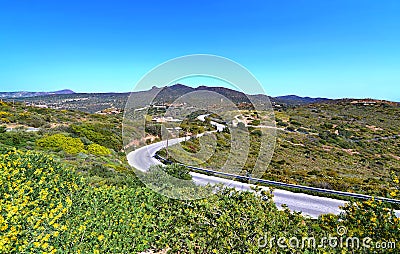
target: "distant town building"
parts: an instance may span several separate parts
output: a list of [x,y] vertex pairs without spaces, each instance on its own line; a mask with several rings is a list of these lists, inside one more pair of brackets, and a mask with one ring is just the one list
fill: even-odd
[[114,114],[118,114],[122,113],[122,109],[114,108],[116,107],[112,107],[110,108],[109,108],[102,110],[98,112],[96,112],[97,114],[106,115]]
[[34,105],[35,107],[42,108],[48,108],[48,106],[46,105]]
[[179,122],[182,120],[178,119],[174,119],[173,117],[155,117],[151,120],[157,122],[157,123],[170,122]]

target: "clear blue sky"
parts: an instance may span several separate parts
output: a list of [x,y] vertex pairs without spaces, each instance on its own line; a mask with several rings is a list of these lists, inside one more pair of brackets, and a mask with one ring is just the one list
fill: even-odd
[[152,68],[166,60],[188,54],[205,53],[227,57],[247,67],[263,84],[268,95],[296,94],[304,96],[341,97],[371,97],[400,101],[400,1],[355,0],[317,1],[298,0],[288,1],[264,0],[214,1],[82,1],[0,0],[0,91],[48,91],[69,88],[78,92],[130,91],[139,78]]

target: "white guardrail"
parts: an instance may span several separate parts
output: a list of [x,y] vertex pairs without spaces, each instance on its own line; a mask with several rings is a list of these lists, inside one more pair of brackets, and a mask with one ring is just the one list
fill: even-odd
[[[372,196],[361,194],[346,192],[327,189],[306,186],[286,183],[275,181],[262,179],[243,176],[227,173],[206,169],[186,165],[179,163],[175,163],[184,167],[198,171],[215,175],[225,176],[237,179],[244,180],[257,183],[261,183],[280,187],[284,187],[292,189],[303,190],[307,190],[307,191],[323,193],[355,198],[359,199],[363,199],[367,200],[372,198]],[[400,200],[381,197],[374,197],[375,200],[379,200],[385,202],[400,204]],[[156,154],[154,157],[160,161],[169,164],[174,163]]]

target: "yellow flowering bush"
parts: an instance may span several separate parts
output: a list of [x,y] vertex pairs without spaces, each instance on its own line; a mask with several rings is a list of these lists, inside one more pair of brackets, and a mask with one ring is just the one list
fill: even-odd
[[[323,229],[326,232],[335,233],[337,227],[345,227],[347,231],[345,236],[352,237],[357,237],[360,239],[367,237],[371,239],[372,246],[377,243],[386,242],[396,243],[394,248],[385,250],[386,253],[400,253],[400,246],[397,241],[400,237],[400,221],[391,207],[379,200],[372,198],[371,200],[351,202],[342,207],[343,211],[339,216],[331,215],[322,215],[319,219],[319,227]],[[393,197],[397,196],[399,185],[399,181],[397,175],[392,171],[393,187]],[[373,252],[373,248],[368,250]]]
[[81,152],[85,152],[84,145],[82,141],[78,138],[74,138],[66,136],[62,134],[53,134],[55,135],[46,136],[37,140],[36,143],[39,147],[65,151],[68,154],[73,154],[71,155],[77,154]]
[[390,193],[390,195],[392,198],[396,198],[398,196],[400,191],[400,187],[399,182],[400,182],[398,176],[394,173],[396,172],[391,172],[392,182],[393,180],[394,186],[395,187]]
[[0,117],[2,118],[3,117],[7,117],[12,116],[14,115],[8,112],[2,111],[0,111]]
[[[399,219],[395,217],[392,211],[383,204],[374,200],[352,203],[344,207],[344,212],[340,216],[332,215],[325,215],[316,220],[308,219],[297,213],[293,213],[286,209],[278,210],[269,193],[261,192],[257,195],[232,189],[220,189],[213,195],[206,199],[191,201],[185,201],[169,199],[152,191],[141,184],[136,177],[129,174],[124,175],[127,184],[122,186],[107,185],[100,181],[92,185],[47,155],[31,152],[12,151],[0,155],[0,253],[136,253],[151,250],[168,250],[172,253],[345,253],[352,250],[331,247],[323,248],[291,248],[283,249],[277,246],[262,248],[258,246],[258,239],[265,236],[278,238],[305,237],[313,236],[318,239],[331,235],[337,237],[337,226],[343,226],[348,229],[343,236],[369,237],[374,241],[396,241],[400,234]],[[385,249],[386,253],[399,253],[399,245],[395,249]]]
[[85,148],[85,146],[81,139],[79,138],[68,137],[68,136],[58,133],[60,134],[49,135],[35,141],[37,145],[42,148],[56,150],[62,150],[66,153],[71,155],[75,155],[79,153],[88,153],[101,156],[111,154],[110,149],[96,143],[90,144]]
[[107,148],[103,146],[94,143],[89,145],[88,144],[87,149],[88,153],[95,155],[109,155],[111,153],[110,149]]
[[35,250],[46,252],[54,252],[55,248],[50,243],[51,240],[59,235],[62,230],[64,225],[60,224],[60,219],[67,214],[68,210],[72,204],[71,197],[75,191],[79,189],[80,181],[73,172],[62,168],[52,157],[30,152],[22,152],[14,150],[0,156],[0,253],[13,253],[32,252]]

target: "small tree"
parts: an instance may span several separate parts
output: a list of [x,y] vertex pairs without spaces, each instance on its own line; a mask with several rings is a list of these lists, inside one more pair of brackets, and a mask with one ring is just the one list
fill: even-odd
[[1,126],[0,127],[0,133],[5,133],[6,131],[6,127],[7,126],[3,125]]
[[244,123],[243,122],[239,122],[237,126],[239,129],[245,129],[246,127]]
[[163,169],[164,171],[170,175],[177,178],[185,180],[191,180],[192,178],[192,177],[189,173],[190,171],[185,167],[181,165],[177,164],[173,164],[163,167]]

